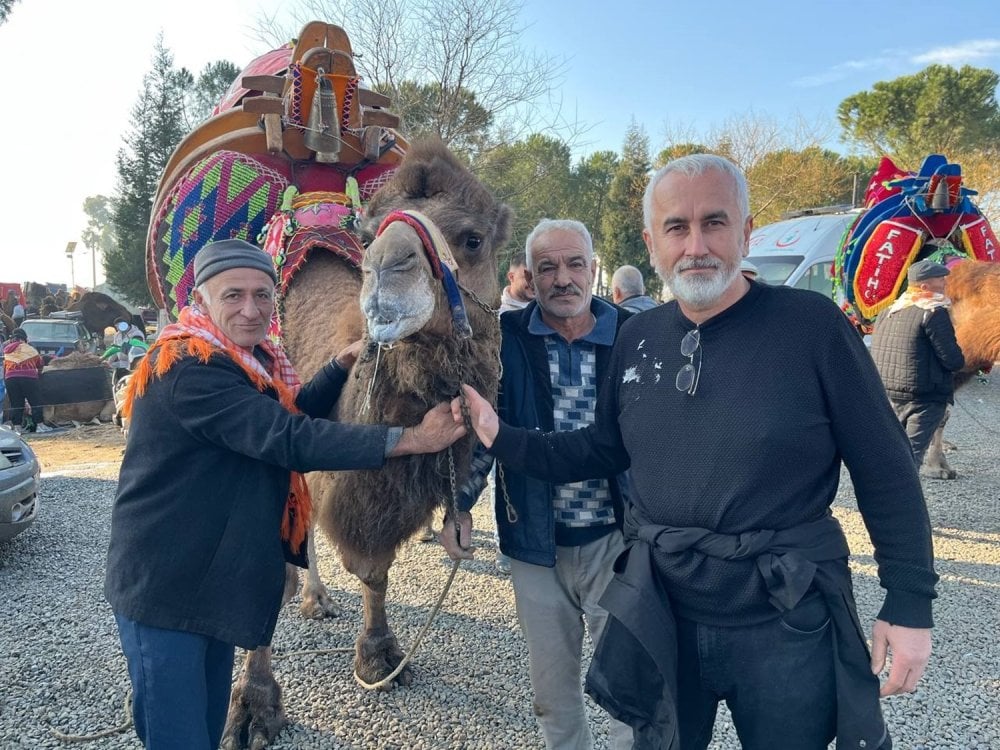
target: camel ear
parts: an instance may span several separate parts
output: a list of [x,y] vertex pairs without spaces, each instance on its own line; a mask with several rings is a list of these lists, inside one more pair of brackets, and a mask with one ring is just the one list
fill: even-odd
[[497,213],[493,235],[493,248],[497,251],[505,246],[509,240],[512,232],[513,212],[511,208],[506,204],[500,204]]

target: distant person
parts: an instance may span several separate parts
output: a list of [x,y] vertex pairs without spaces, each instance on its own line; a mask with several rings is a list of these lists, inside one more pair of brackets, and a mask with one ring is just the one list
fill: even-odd
[[10,315],[16,327],[20,327],[26,317],[27,313],[26,309],[16,297]]
[[945,266],[926,260],[911,264],[907,274],[908,288],[876,321],[871,342],[871,353],[893,407],[909,438],[915,464],[920,467],[934,433],[944,417],[948,404],[953,403],[954,373],[962,369],[966,361],[957,342],[949,311],[951,301],[945,294],[946,278],[950,272]]
[[645,294],[645,288],[643,276],[639,269],[630,265],[623,265],[614,272],[612,279],[612,299],[614,303],[632,312],[637,313],[656,307],[657,303],[650,297]]
[[8,290],[6,296],[1,305],[3,313],[7,315],[8,317],[12,315],[14,308],[18,303],[18,296],[14,290]]
[[133,349],[141,350],[143,355],[148,348],[143,332],[126,318],[120,317],[114,321],[115,332],[111,344],[102,355],[102,359],[106,361],[113,371],[113,382],[115,383],[130,371],[132,364],[137,360],[132,355]]
[[740,269],[741,274],[749,281],[753,281],[757,279],[759,275],[759,270],[756,265],[746,259],[741,262]]
[[[10,418],[15,429],[22,429],[33,434],[42,420],[42,408],[39,378],[45,363],[37,350],[29,344],[26,332],[20,328],[14,328],[9,341],[3,346],[4,360],[4,375],[10,406]],[[30,415],[25,410],[25,401],[30,406]]]
[[512,256],[507,273],[508,284],[503,290],[501,296],[500,313],[512,310],[521,309],[527,306],[535,297],[534,287],[527,273],[525,253],[519,252]]

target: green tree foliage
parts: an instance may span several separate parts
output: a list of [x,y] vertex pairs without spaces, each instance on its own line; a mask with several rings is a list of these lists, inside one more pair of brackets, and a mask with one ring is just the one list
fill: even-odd
[[91,253],[98,254],[102,257],[106,257],[109,252],[113,252],[115,247],[115,237],[113,221],[113,204],[110,198],[103,195],[92,195],[84,199],[83,209],[88,218],[87,225],[80,235],[83,242]]
[[[512,254],[522,249],[528,234],[541,218],[566,218],[572,204],[571,155],[568,147],[558,139],[535,133],[522,141],[497,147],[482,157],[477,165],[477,172],[486,185],[502,200],[508,203],[514,210],[514,221],[511,239],[508,245],[508,253]],[[500,266],[505,269],[507,264],[501,260]]]
[[220,101],[229,88],[243,70],[231,61],[220,60],[206,64],[196,79],[184,68],[178,74],[186,76],[189,84],[185,101],[185,118],[188,129],[192,129],[197,125],[210,117],[213,109]]
[[484,149],[487,134],[493,119],[491,113],[478,103],[475,93],[464,88],[456,89],[443,89],[439,83],[421,84],[411,81],[404,81],[397,86],[379,85],[374,87],[391,98],[396,111],[406,113],[402,129],[411,138],[436,136],[449,145],[450,149],[467,162]]
[[117,156],[118,181],[113,203],[113,223],[115,228],[116,244],[103,258],[107,281],[134,304],[148,305],[152,302],[146,281],[145,264],[145,248],[153,197],[161,174],[173,150],[186,132],[184,117],[184,100],[191,74],[173,69],[173,54],[165,47],[161,35],[155,46],[152,69],[144,76],[142,89],[132,111],[132,126],[123,138],[124,144]]
[[850,204],[853,177],[846,162],[834,152],[816,147],[811,147],[799,151],[784,149],[767,154],[746,172],[751,198],[751,211],[758,226],[778,220],[784,212],[800,208]]
[[568,216],[583,221],[588,227],[594,241],[595,253],[601,258],[605,246],[603,218],[609,206],[611,184],[619,162],[618,155],[612,151],[598,151],[579,161],[572,173],[572,178]]
[[0,24],[5,23],[13,9],[13,5],[19,0],[0,0]]
[[654,160],[653,169],[658,169],[670,161],[685,156],[701,153],[715,153],[712,149],[703,144],[690,142],[669,145],[660,151]]
[[649,138],[645,131],[633,120],[626,132],[621,157],[613,176],[609,189],[607,208],[602,217],[602,231],[603,245],[600,257],[604,269],[610,274],[621,265],[634,265],[642,272],[649,293],[658,294],[661,284],[650,264],[645,244],[642,238],[643,220],[642,202],[650,171]]
[[994,70],[964,66],[960,69],[941,65],[932,65],[915,74],[877,83],[870,90],[857,93],[844,100],[838,107],[838,119],[843,130],[842,139],[878,155],[887,154],[904,163],[917,164],[928,153],[951,154],[996,146],[1000,137],[1000,113],[995,95],[1000,77]]

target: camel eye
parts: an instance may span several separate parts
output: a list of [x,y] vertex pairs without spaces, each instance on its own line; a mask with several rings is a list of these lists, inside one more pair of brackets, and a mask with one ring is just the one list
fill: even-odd
[[465,247],[470,250],[477,250],[482,246],[483,238],[474,234],[470,234],[466,239],[465,243]]

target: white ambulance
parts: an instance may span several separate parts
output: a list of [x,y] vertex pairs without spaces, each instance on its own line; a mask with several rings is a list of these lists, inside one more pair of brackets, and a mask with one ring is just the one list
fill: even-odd
[[758,280],[774,285],[785,285],[816,291],[832,299],[833,293],[833,261],[843,235],[863,210],[840,206],[806,209],[788,214],[781,221],[755,228],[751,235],[748,260],[756,266],[759,272]]

